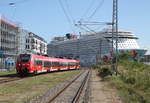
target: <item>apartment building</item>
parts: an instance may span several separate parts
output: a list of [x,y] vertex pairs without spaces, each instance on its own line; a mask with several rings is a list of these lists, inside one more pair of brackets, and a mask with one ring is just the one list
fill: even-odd
[[11,21],[6,19],[5,17],[1,16],[0,17],[0,54],[1,52],[0,57],[0,67],[2,68],[6,68],[10,66],[14,66],[15,65],[15,61],[18,50],[18,45],[17,40],[18,42],[17,38],[18,34],[18,27],[19,29],[18,25],[17,25]]
[[31,53],[35,54],[46,55],[47,53],[47,42],[41,37],[32,32],[31,32],[20,27],[18,25],[11,21],[5,18],[4,16],[0,16],[0,69],[15,68],[16,59],[19,54],[24,53]]
[[35,54],[46,55],[47,53],[47,42],[41,37],[32,32],[29,31],[21,28],[19,28],[19,34],[18,38],[19,38],[18,54],[25,53],[30,53]]
[[27,35],[29,35],[29,31],[22,28],[19,28],[18,33],[19,31],[18,40],[18,55],[22,53],[26,53],[26,40],[29,36]]
[[32,32],[29,32],[28,38],[26,38],[26,49],[27,51],[31,51],[33,53],[43,55],[47,54],[47,42],[41,37],[37,35]]

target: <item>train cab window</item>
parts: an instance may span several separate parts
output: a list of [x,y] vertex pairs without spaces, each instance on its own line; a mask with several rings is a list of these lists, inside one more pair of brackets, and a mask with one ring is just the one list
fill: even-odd
[[34,63],[34,65],[42,65],[42,61],[40,60],[35,60]]
[[30,61],[30,57],[32,57],[28,54],[23,54],[25,55],[20,55],[20,61],[23,62],[29,62]]

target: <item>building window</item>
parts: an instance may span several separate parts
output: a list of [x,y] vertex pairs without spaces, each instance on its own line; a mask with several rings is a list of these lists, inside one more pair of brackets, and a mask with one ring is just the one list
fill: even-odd
[[35,49],[35,47],[36,46],[32,45],[32,49]]
[[29,43],[29,39],[26,39],[26,43]]
[[31,39],[31,43],[35,43],[35,40],[33,39]]
[[25,49],[28,49],[28,45],[24,46],[27,48]]

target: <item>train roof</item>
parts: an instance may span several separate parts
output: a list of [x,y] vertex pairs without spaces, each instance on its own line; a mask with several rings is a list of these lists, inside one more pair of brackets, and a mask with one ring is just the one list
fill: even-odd
[[79,60],[71,59],[66,59],[60,58],[50,57],[38,55],[32,54],[32,57],[37,57],[42,59],[46,59],[44,60],[49,59],[52,61],[56,61],[65,62],[79,62]]

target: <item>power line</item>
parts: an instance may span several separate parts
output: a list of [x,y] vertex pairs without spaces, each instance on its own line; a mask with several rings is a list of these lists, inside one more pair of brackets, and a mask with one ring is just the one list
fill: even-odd
[[93,4],[94,4],[95,1],[93,0],[92,1],[85,12],[82,16],[81,18],[83,18],[83,16],[87,15],[90,10],[91,9]]
[[70,27],[74,33],[74,31],[72,27],[72,23],[70,18],[67,13],[63,4],[61,0],[58,0],[61,7],[65,15],[67,20],[69,23]]
[[75,30],[77,30],[73,27],[75,27],[75,21],[74,16],[73,16],[71,11],[70,8],[70,7],[67,0],[64,1],[66,2],[64,2],[66,6],[66,12],[67,10],[70,17],[72,23],[71,27],[74,34],[75,34]]
[[72,24],[75,24],[75,19],[74,19],[70,10],[69,4],[68,4],[67,0],[65,0],[66,7],[70,16],[72,20],[70,20],[74,23]]
[[102,6],[104,2],[104,0],[102,0],[99,4],[94,11],[89,17],[90,20]]

